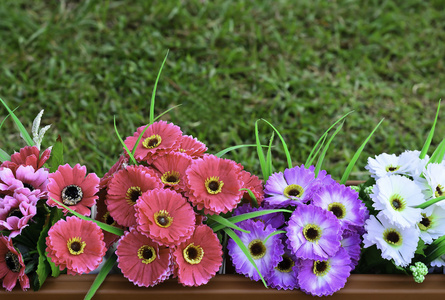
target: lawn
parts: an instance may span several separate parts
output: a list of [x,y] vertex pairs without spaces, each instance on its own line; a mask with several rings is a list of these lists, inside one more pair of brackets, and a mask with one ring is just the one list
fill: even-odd
[[[158,87],[156,98],[156,114],[181,104],[162,118],[180,126],[184,133],[195,136],[206,144],[212,153],[234,145],[254,143],[255,121],[262,118],[274,124],[286,140],[295,165],[303,163],[319,136],[337,119],[351,111],[340,133],[335,138],[322,167],[338,179],[359,146],[381,119],[385,120],[367,146],[350,179],[363,179],[367,157],[385,152],[394,153],[421,148],[432,125],[438,102],[445,93],[444,55],[445,51],[445,1],[319,1],[313,0],[289,1],[206,1],[47,1],[3,0],[0,5],[0,97],[12,107],[28,129],[38,112],[44,108],[43,124],[52,124],[42,147],[51,146],[59,134],[63,140],[66,162],[72,165],[79,163],[102,176],[123,151],[113,129],[113,118],[122,137],[132,135],[136,128],[148,122],[150,99],[157,73],[168,50],[169,54]],[[11,154],[25,145],[9,117],[1,129],[0,148]],[[255,148],[244,148],[225,155],[244,164],[247,170],[260,174]],[[431,151],[445,137],[445,114],[442,109]],[[277,138],[273,152],[276,170],[285,167],[285,157]],[[264,144],[273,131],[262,121],[259,125]],[[0,122],[7,114],[6,109],[0,108]]]

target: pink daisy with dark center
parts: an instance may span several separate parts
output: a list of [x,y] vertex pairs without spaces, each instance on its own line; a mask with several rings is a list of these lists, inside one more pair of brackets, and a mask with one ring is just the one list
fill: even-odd
[[160,178],[162,182],[166,188],[171,188],[179,192],[182,192],[186,190],[185,172],[190,165],[192,160],[188,155],[182,153],[176,152],[172,152],[155,160],[152,165],[157,171]]
[[207,150],[207,148],[204,143],[201,142],[195,138],[191,136],[185,135],[180,138],[180,142],[179,147],[177,151],[184,153],[188,155],[194,159],[199,158],[201,158]]
[[[171,151],[178,149],[179,145],[179,140],[182,134],[180,128],[174,124],[163,121],[158,121],[148,126],[136,148],[134,156],[139,161],[146,161],[150,164],[157,158]],[[143,126],[138,128],[134,135],[126,138],[125,143],[129,150],[131,151],[135,146],[140,134],[141,134],[147,126]]]
[[138,232],[135,228],[131,228],[129,232],[126,232],[124,236],[119,240],[119,244],[116,251],[118,258],[118,266],[125,277],[136,285],[146,287],[153,286],[165,280],[172,274],[173,266],[173,261],[171,251],[172,250],[155,242],[148,237]]
[[73,169],[69,164],[58,166],[57,172],[49,174],[48,178],[49,182],[47,186],[48,194],[47,204],[50,206],[55,206],[62,209],[65,214],[69,211],[51,199],[54,199],[69,207],[73,210],[83,215],[88,216],[91,214],[90,208],[96,203],[99,182],[99,178],[96,174],[92,173],[87,174],[87,168],[78,164],[76,164]]
[[144,193],[138,200],[135,206],[136,210],[137,224],[138,230],[152,239],[162,245],[174,246],[186,240],[193,232],[195,224],[195,214],[192,207],[182,195],[172,190],[164,189],[155,189]]
[[22,255],[15,249],[13,245],[12,240],[4,236],[0,236],[0,278],[2,281],[3,287],[8,291],[12,291],[16,284],[18,280],[23,291],[30,287],[29,279],[25,272],[25,266]]
[[134,206],[138,198],[146,191],[162,187],[161,181],[154,172],[153,170],[143,166],[128,166],[128,167],[117,172],[109,182],[107,194],[105,202],[112,218],[120,225],[130,227],[136,224],[135,210]]
[[99,226],[93,222],[80,219],[73,216],[60,220],[50,228],[46,242],[48,255],[55,264],[62,270],[67,268],[68,273],[73,275],[77,274],[88,273],[97,268],[102,261],[106,251],[105,244],[103,240],[103,234]]
[[177,265],[177,271],[178,281],[185,286],[199,286],[207,283],[218,271],[222,263],[222,247],[215,233],[207,225],[198,225],[189,239],[177,246],[173,254]]
[[226,213],[235,208],[240,201],[241,197],[244,192],[240,190],[243,185],[241,178],[241,169],[234,161],[226,159],[219,158],[213,155],[206,155],[201,159],[194,160],[186,172],[189,191],[189,201],[199,209],[204,209],[204,213],[209,214],[213,214]]

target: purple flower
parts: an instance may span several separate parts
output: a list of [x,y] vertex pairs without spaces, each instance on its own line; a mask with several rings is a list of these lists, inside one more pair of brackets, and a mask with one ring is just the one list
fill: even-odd
[[351,272],[350,259],[345,249],[340,248],[335,255],[326,260],[300,260],[299,264],[298,283],[302,291],[309,294],[319,296],[331,295],[342,288],[345,284]]
[[297,206],[300,203],[307,203],[311,198],[314,192],[318,190],[321,181],[315,179],[315,175],[313,171],[309,169],[306,169],[303,164],[300,168],[297,166],[291,169],[285,169],[284,174],[281,172],[272,174],[266,183],[265,188],[265,194],[266,196],[264,200],[266,207],[285,207],[289,205]]
[[350,188],[339,184],[335,183],[330,185],[323,187],[318,193],[314,195],[312,203],[316,206],[320,207],[331,212],[336,216],[343,228],[347,227],[348,225],[363,226],[365,221],[365,214],[366,208],[362,201],[358,197],[358,193]]
[[362,241],[361,240],[360,234],[354,231],[348,230],[344,230],[343,235],[343,239],[341,240],[341,244],[342,248],[344,248],[350,257],[351,261],[351,271],[354,270],[359,261],[361,252],[361,248],[360,246]]
[[[284,225],[285,221],[284,215],[281,213],[272,213],[264,215],[254,218],[250,219],[256,222],[262,222],[265,226],[270,225],[274,228],[278,229],[280,227]],[[261,207],[257,208],[250,207],[250,203],[246,203],[236,208],[233,212],[233,216],[235,216],[251,212],[253,212],[265,210],[266,209]]]
[[288,238],[287,243],[292,252],[297,258],[308,259],[317,259],[324,260],[335,254],[341,246],[341,226],[338,220],[332,213],[313,205],[300,205],[292,214],[288,222],[287,233]]
[[19,180],[16,179],[11,169],[4,167],[0,167],[0,191],[3,191],[7,193],[5,194],[12,194],[15,190],[19,188],[23,188],[23,183]]
[[298,272],[297,259],[291,253],[288,249],[285,249],[285,254],[282,255],[282,259],[276,267],[271,270],[265,277],[267,284],[273,288],[279,289],[292,290],[298,288],[298,282],[297,278]]
[[[262,223],[251,220],[245,220],[247,221],[237,224],[242,228],[250,232],[251,233],[246,233],[239,231],[236,232],[238,236],[246,247],[254,260],[260,272],[264,276],[277,266],[282,259],[282,255],[284,254],[284,248],[279,235],[272,236],[265,241],[268,236],[276,230],[273,227],[269,225],[265,227]],[[234,240],[230,239],[227,247],[236,271],[237,272],[244,275],[252,280],[259,281],[260,277],[254,266],[250,262]]]
[[32,193],[25,189],[21,189],[20,192],[15,192],[12,196],[6,195],[2,202],[0,209],[0,230],[7,230],[11,231],[9,238],[14,237],[20,234],[23,228],[27,226],[29,221],[36,213],[36,206],[38,199],[35,194]]

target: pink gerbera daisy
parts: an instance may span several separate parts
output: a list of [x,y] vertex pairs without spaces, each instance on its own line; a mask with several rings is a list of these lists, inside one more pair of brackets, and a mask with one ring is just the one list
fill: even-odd
[[191,237],[187,240],[179,245],[174,252],[174,255],[177,266],[177,273],[179,282],[185,286],[199,286],[207,283],[218,271],[222,263],[222,247],[215,233],[207,225],[198,225],[196,228]]
[[11,169],[15,172],[15,171],[20,165],[31,166],[36,170],[42,167],[47,160],[49,159],[51,151],[50,149],[46,149],[40,156],[40,151],[37,147],[33,146],[25,146],[17,153],[12,154],[10,160],[2,163],[1,167],[7,167]]
[[[252,192],[255,197],[258,204],[260,206],[264,199],[264,193],[263,184],[261,180],[256,176],[246,171],[242,170],[241,173],[241,180],[243,183],[243,188],[248,189]],[[244,201],[248,202],[252,205],[252,200],[248,192],[244,190],[244,193],[242,197]]]
[[213,155],[206,155],[201,159],[194,160],[186,172],[189,190],[189,200],[199,209],[204,209],[205,214],[213,214],[226,213],[235,208],[240,201],[244,191],[240,191],[243,185],[241,178],[241,169],[234,161],[226,159],[219,158]]
[[171,251],[169,248],[160,245],[153,241],[148,237],[138,232],[135,228],[131,228],[129,232],[126,232],[124,236],[119,240],[119,244],[116,251],[118,258],[118,266],[121,270],[124,276],[136,285],[146,287],[153,286],[165,280],[172,274],[173,266],[173,261]]
[[[179,140],[182,134],[180,128],[174,124],[163,121],[158,121],[148,126],[148,128],[144,133],[140,141],[136,146],[135,157],[138,161],[146,161],[151,164],[155,159],[157,157],[164,155],[168,152],[178,149],[179,145]],[[146,126],[143,126],[138,128],[134,135],[126,138],[125,143],[130,151],[134,148],[139,136],[144,130]]]
[[24,187],[29,189],[31,192],[35,190],[39,190],[39,199],[46,197],[47,189],[48,175],[48,171],[42,168],[36,170],[31,166],[19,166],[16,171],[16,178],[22,182]]
[[4,236],[0,236],[0,279],[2,279],[3,287],[8,291],[12,291],[16,284],[18,279],[23,291],[30,287],[29,279],[25,272],[25,266],[22,255],[15,249],[13,245],[12,240]]
[[73,169],[69,164],[58,166],[57,172],[49,174],[48,178],[49,182],[47,186],[48,194],[48,198],[47,205],[54,206],[61,208],[65,214],[69,211],[52,200],[54,199],[64,204],[82,215],[89,216],[91,213],[90,209],[96,202],[99,182],[100,180],[98,176],[94,173],[90,173],[86,175],[87,171],[86,167],[79,164],[76,164]]
[[192,207],[182,195],[174,191],[165,189],[155,189],[144,193],[138,200],[135,206],[136,209],[137,225],[138,230],[160,244],[165,245],[172,246],[184,241],[192,234],[195,224],[195,214]]
[[207,150],[207,148],[204,143],[201,142],[195,138],[191,136],[185,135],[180,138],[179,150],[178,151],[182,152],[190,156],[195,159],[196,158],[201,158]]
[[136,221],[134,205],[136,204],[136,200],[146,191],[162,187],[161,181],[151,169],[143,166],[129,166],[125,169],[121,170],[115,174],[109,183],[108,188],[108,193],[106,199],[107,208],[112,218],[120,225],[128,227],[136,225]]
[[102,261],[106,251],[105,244],[103,240],[103,234],[99,226],[93,222],[84,220],[73,216],[60,220],[50,228],[46,242],[48,255],[55,264],[62,270],[67,268],[69,274],[75,275],[76,274],[88,273],[97,268]]
[[190,164],[192,160],[188,155],[182,153],[176,152],[172,152],[155,160],[152,165],[157,170],[161,180],[165,187],[171,188],[179,192],[185,191],[186,187],[187,187],[185,179],[185,173]]

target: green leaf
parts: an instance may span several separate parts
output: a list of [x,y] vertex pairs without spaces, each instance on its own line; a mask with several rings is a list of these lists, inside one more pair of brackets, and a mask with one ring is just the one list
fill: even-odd
[[[341,121],[347,117],[347,116],[353,112],[354,111],[350,111],[339,119],[329,127],[319,139],[311,151],[307,159],[305,164],[306,168],[311,165],[318,152],[322,147],[323,146],[318,147],[320,143],[325,141],[330,130],[335,126]],[[314,153],[317,148],[318,148],[317,152],[315,155]]]
[[4,150],[0,149],[0,161],[2,162],[11,160],[10,159],[10,155],[7,154]]
[[440,196],[427,201],[421,204],[416,206],[416,208],[419,208],[424,209],[440,201],[445,200],[445,196]]
[[266,162],[269,174],[272,174],[273,172],[272,156],[271,151],[273,141],[274,137],[274,132],[272,132],[272,135],[270,140],[268,149],[266,157]]
[[156,121],[164,115],[171,111],[172,110],[182,105],[183,104],[179,104],[177,105],[172,107],[168,109],[159,115],[153,120]]
[[287,159],[289,169],[293,167],[292,162],[292,160],[286,143],[284,139],[279,132],[271,123],[264,119],[261,119],[265,122],[270,126],[272,127],[279,137],[282,143],[283,148]]
[[315,172],[315,177],[317,177],[321,168],[323,161],[328,149],[329,149],[330,144],[334,138],[340,131],[341,130],[344,123],[343,121],[340,125],[332,135],[329,139],[318,159],[315,169],[314,174]]
[[443,160],[445,153],[445,140],[444,138],[432,155],[427,165],[431,163],[436,163],[440,164]]
[[100,270],[85,297],[84,300],[88,300],[92,299],[92,298],[103,282],[106,278],[108,274],[111,270],[117,260],[117,256],[114,252],[111,257],[107,259],[107,260]]
[[19,130],[22,135],[23,138],[28,145],[29,146],[34,146],[34,142],[28,133],[23,125],[14,113],[0,97],[0,100],[9,113],[13,119]]
[[57,171],[58,167],[64,163],[63,152],[63,143],[60,135],[59,135],[56,141],[56,142],[51,150],[51,153],[49,161],[47,162],[49,166],[50,173],[55,173],[53,172]]
[[[232,223],[236,223],[249,219],[255,218],[264,215],[277,212],[281,212],[290,213],[291,215],[292,211],[291,210],[283,209],[271,209],[267,210],[263,210],[252,212],[246,213],[228,218],[227,220]],[[214,224],[210,225],[209,226],[214,230],[212,231],[216,232],[224,228],[226,226],[219,224],[212,225]]]
[[440,106],[441,100],[439,100],[438,106],[435,119],[433,123],[432,127],[419,156],[420,159],[424,159],[425,158],[433,138],[436,124],[438,119],[440,108]]
[[380,126],[384,119],[383,118],[373,130],[371,133],[361,145],[354,155],[350,162],[349,163],[340,181],[340,184],[345,184],[348,179],[351,172],[355,164],[363,150],[367,143],[379,126]]
[[119,236],[121,236],[124,234],[124,230],[99,221],[93,219],[82,215],[71,209],[69,207],[58,201],[53,198],[50,198],[51,200],[60,205],[66,209],[71,213],[77,217],[84,220],[93,222],[97,224],[100,228],[104,230]]
[[245,188],[241,188],[240,191],[247,191],[249,195],[250,199],[251,197],[251,202],[252,206],[256,208],[258,207],[258,203],[256,198],[252,191],[249,189]]
[[227,221],[229,220],[218,215],[208,215],[207,218],[224,226],[225,227],[233,228],[233,229],[241,231],[246,233],[250,233],[250,232],[239,227],[233,223],[229,221]]
[[47,259],[46,251],[46,237],[48,236],[48,232],[50,225],[49,218],[50,220],[50,215],[48,215],[47,220],[39,236],[37,244],[37,250],[39,255],[38,262],[37,270],[36,271],[37,281],[34,283],[38,284],[34,286],[34,290],[39,290],[43,284],[47,277],[51,272],[51,268]]
[[255,123],[255,132],[256,142],[258,157],[260,164],[261,169],[263,174],[263,180],[266,181],[270,175],[270,172],[266,163],[264,155],[259,137],[258,124],[259,120],[258,119]]
[[[1,128],[6,120],[10,115],[9,113],[2,121],[0,124],[0,128]],[[17,110],[18,107],[16,107],[13,111],[12,109],[13,113],[16,109]]]
[[[215,154],[215,156],[220,157],[221,157],[227,153],[229,152],[240,148],[253,147],[258,146],[254,144],[247,144],[245,145],[238,145],[230,147],[227,148],[222,150]],[[261,147],[265,147],[267,146],[263,146]]]
[[236,235],[234,231],[229,228],[224,228],[224,230],[240,248],[243,252],[249,261],[254,267],[258,273],[265,287],[267,288],[267,285],[261,273],[258,268],[249,251],[245,245],[243,243],[240,238]]
[[[115,132],[118,137],[118,138],[125,149],[130,158],[135,165],[138,165],[137,161],[136,161],[132,152],[130,152],[130,151],[122,139],[117,129],[115,118],[114,116],[114,126]],[[134,149],[136,149],[136,145],[135,145]]]
[[[169,50],[167,50],[167,52],[159,71],[156,79],[152,94],[150,106],[149,119],[151,125],[154,121],[154,115],[155,99],[156,91],[159,79],[165,63],[167,59],[169,52]],[[138,145],[137,143],[136,145]]]
[[276,235],[280,234],[284,234],[287,232],[283,230],[277,230],[279,231],[275,231],[271,233],[265,238],[264,243],[266,243],[269,238]]

